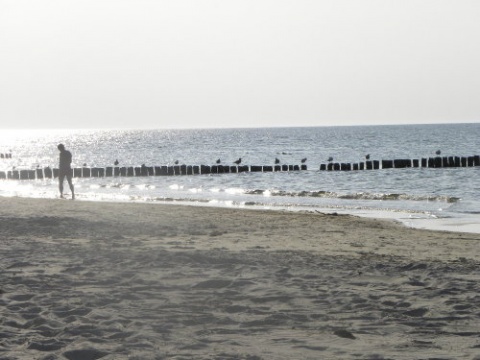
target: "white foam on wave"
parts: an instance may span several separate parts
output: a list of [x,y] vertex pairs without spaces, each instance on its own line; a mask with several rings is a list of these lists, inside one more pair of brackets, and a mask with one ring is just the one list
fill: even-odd
[[360,210],[337,210],[336,213],[341,213],[364,217],[382,219],[387,219],[399,222],[410,228],[422,229],[429,230],[448,231],[475,233],[480,233],[480,215],[468,215],[460,217],[454,216],[456,217],[439,216],[429,213],[413,213],[401,211],[387,211],[368,209],[362,209]]

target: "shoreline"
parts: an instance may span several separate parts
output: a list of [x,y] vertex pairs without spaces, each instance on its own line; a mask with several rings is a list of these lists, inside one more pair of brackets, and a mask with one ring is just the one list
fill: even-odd
[[[212,203],[208,201],[187,201],[171,199],[169,200],[136,200],[114,199],[115,198],[97,200],[93,198],[82,199],[78,197],[75,201],[79,202],[137,204],[143,204],[167,206],[175,206],[206,207],[210,208],[259,211],[312,213],[322,213],[329,214],[336,213],[344,215],[350,215],[363,218],[372,218],[382,220],[388,220],[397,222],[408,228],[438,231],[460,232],[470,234],[480,234],[480,214],[465,214],[453,213],[453,217],[447,210],[444,217],[422,212],[405,210],[373,209],[364,208],[354,209],[345,209],[341,207],[326,207],[321,205],[317,207],[269,205],[233,205],[217,201]],[[41,197],[26,197],[15,195],[10,196],[2,195],[0,198],[15,198],[55,200],[59,198]]]
[[412,229],[392,221],[338,214],[238,209],[161,204],[117,203],[0,197],[0,307],[3,317],[0,323],[0,342],[4,357],[19,359],[45,358],[56,359],[185,359],[328,359],[389,358],[402,359],[440,357],[474,360],[479,348],[480,280],[480,236],[476,234]]

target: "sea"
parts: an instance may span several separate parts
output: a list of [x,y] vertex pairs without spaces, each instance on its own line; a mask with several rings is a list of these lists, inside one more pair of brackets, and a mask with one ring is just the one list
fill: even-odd
[[[119,165],[127,167],[172,165],[176,163],[190,165],[215,165],[218,159],[222,165],[234,165],[234,161],[241,157],[243,165],[274,165],[277,158],[279,164],[298,165],[306,158],[307,171],[253,172],[167,176],[74,178],[76,201],[113,202],[194,205],[235,208],[336,213],[397,220],[410,227],[480,233],[480,167],[436,168],[413,168],[343,171],[320,171],[320,165],[328,162],[357,163],[365,161],[367,155],[373,160],[414,159],[434,157],[439,150],[442,156],[471,156],[480,154],[480,123],[459,124],[308,127],[167,130],[158,129],[136,130],[0,130],[0,154],[10,154],[0,159],[0,171],[58,167],[58,144],[63,143],[73,156],[72,167],[112,167],[117,160]],[[54,179],[0,180],[0,197],[59,198],[58,181]]]

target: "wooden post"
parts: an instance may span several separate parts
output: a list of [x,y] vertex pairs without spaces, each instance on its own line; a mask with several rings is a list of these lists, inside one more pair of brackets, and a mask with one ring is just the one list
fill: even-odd
[[108,177],[112,177],[113,175],[113,168],[111,167],[107,167],[105,172],[105,176]]
[[161,168],[160,175],[164,175],[165,176],[169,175],[169,167],[167,166],[161,166]]
[[341,163],[340,168],[343,171],[350,171],[351,169],[351,164],[349,163]]
[[449,162],[448,157],[443,157],[442,160],[442,167],[450,167],[450,166]]
[[133,177],[135,173],[134,167],[128,167],[127,170],[127,176],[129,177]]
[[20,170],[19,177],[20,180],[28,180],[28,170]]
[[201,166],[195,165],[193,167],[193,174],[196,175],[200,174],[200,167]]
[[353,171],[358,171],[359,167],[359,165],[360,164],[356,163],[351,164],[353,165]]
[[[160,176],[167,176],[168,174],[168,166],[164,165],[162,166],[160,166],[160,172],[158,174]],[[157,174],[156,172],[154,173]]]
[[36,169],[36,178],[38,179],[42,179],[44,178],[43,169]]
[[413,166],[413,167],[418,168],[419,166],[419,161],[418,159],[414,159],[412,160]]
[[90,168],[84,167],[82,169],[82,177],[91,177],[91,172]]
[[201,165],[200,168],[201,174],[211,174],[211,166],[205,165]]
[[450,167],[455,167],[455,160],[453,156],[452,156],[448,157],[449,168]]
[[301,166],[301,170],[304,171],[308,170],[307,169],[307,165],[306,164],[302,164]]
[[262,166],[252,165],[250,171],[253,172],[262,172],[262,168],[263,170]]
[[238,171],[238,167],[236,166],[230,166],[230,173],[237,173]]
[[475,157],[471,156],[467,158],[468,160],[468,165],[469,167],[473,167],[474,165],[474,158]]
[[275,165],[274,167],[274,171],[277,172],[282,171],[282,169],[281,165]]
[[0,179],[4,180],[5,178],[6,180],[6,173],[4,171],[0,171]]
[[167,175],[170,176],[174,176],[175,174],[175,166],[167,166]]
[[393,161],[391,160],[382,160],[382,169],[388,169],[393,168]]
[[47,167],[48,168],[44,168],[44,174],[45,178],[51,178],[49,179],[53,178],[53,172],[51,168]]
[[474,166],[480,166],[480,157],[479,155],[475,155],[474,158]]
[[404,168],[411,167],[411,160],[409,159],[395,159],[394,161],[393,159],[394,167],[395,168]]

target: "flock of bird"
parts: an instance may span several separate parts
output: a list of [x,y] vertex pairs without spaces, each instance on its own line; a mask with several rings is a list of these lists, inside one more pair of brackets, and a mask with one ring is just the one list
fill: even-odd
[[[236,160],[232,162],[237,165],[241,164],[242,160],[242,158],[239,158]],[[114,165],[117,166],[119,165],[119,162],[117,158],[114,162]],[[280,159],[276,158],[275,159],[275,164],[279,164],[280,163]],[[307,160],[307,158],[303,158],[302,160],[301,158],[301,163],[305,163]],[[216,162],[216,164],[221,164],[221,159],[217,159]],[[176,160],[175,159],[174,164],[178,165],[179,164],[179,160]]]
[[[241,164],[242,160],[242,158],[241,157],[236,160],[232,162],[237,165]],[[274,163],[276,164],[280,164],[280,159],[276,158],[275,157]],[[328,162],[332,162],[334,159],[331,155],[327,160]],[[365,157],[366,161],[370,159],[370,154],[366,154]],[[305,158],[302,158],[301,161],[302,164],[306,162],[307,160],[306,156]],[[442,151],[438,150],[434,153],[437,155],[440,155]],[[114,163],[115,166],[119,165],[119,162],[117,158]],[[216,164],[221,164],[221,159],[217,159],[216,162]],[[174,163],[174,164],[178,165],[179,164],[179,160],[175,160]]]

